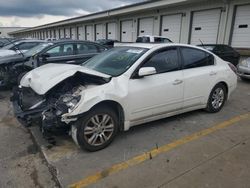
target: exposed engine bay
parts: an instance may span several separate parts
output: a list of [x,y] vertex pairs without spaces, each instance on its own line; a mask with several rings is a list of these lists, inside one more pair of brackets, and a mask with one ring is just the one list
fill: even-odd
[[26,87],[19,88],[18,91],[14,92],[13,100],[17,101],[17,105],[21,109],[16,113],[17,117],[26,123],[26,125],[30,125],[34,122],[39,122],[40,125],[43,132],[48,132],[60,129],[61,130],[69,130],[70,126],[60,120],[63,114],[71,112],[77,105],[81,99],[82,94],[87,88],[107,83],[109,81],[101,77],[86,74],[78,72],[70,77],[64,80],[55,86],[43,95],[39,95],[30,88]]

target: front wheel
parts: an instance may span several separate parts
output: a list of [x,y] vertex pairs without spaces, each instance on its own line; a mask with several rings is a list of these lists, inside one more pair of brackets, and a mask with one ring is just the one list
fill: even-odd
[[207,105],[206,110],[207,111],[212,113],[219,112],[222,108],[223,107],[227,97],[227,93],[226,88],[224,84],[218,83],[213,89],[210,94]]
[[106,147],[112,142],[116,135],[118,131],[118,118],[116,113],[111,108],[107,107],[100,106],[93,109],[84,116],[77,121],[76,132],[76,137],[78,144],[82,147],[80,148],[85,149],[89,151],[95,151],[100,150]]

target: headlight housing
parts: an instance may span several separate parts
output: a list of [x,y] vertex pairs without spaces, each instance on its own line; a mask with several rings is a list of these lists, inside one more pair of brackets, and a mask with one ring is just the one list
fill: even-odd
[[243,59],[245,60],[241,61],[240,65],[245,67],[249,67],[250,69],[250,58],[246,58],[248,59]]
[[75,96],[70,94],[67,94],[62,97],[62,102],[65,103],[66,106],[71,110],[73,110],[76,105],[77,105],[81,98],[81,95],[79,95]]

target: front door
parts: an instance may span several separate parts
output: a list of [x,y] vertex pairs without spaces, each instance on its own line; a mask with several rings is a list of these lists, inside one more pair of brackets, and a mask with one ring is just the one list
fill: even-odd
[[177,48],[167,48],[159,51],[153,54],[141,67],[154,67],[156,70],[156,74],[147,76],[140,78],[131,78],[129,81],[128,92],[128,99],[130,115],[129,119],[132,121],[141,120],[139,119],[147,118],[178,110],[182,108],[183,94],[183,83],[182,78],[183,76],[180,67]]

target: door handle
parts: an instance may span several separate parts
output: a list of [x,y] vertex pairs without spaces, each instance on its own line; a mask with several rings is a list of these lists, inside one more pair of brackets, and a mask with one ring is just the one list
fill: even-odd
[[217,74],[217,72],[213,71],[211,71],[209,75],[212,76]]
[[177,85],[182,83],[184,81],[177,79],[173,82],[173,85]]
[[77,61],[72,60],[70,61],[65,62],[70,64],[71,63],[75,63]]

